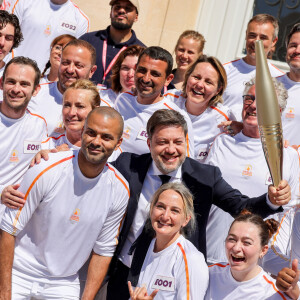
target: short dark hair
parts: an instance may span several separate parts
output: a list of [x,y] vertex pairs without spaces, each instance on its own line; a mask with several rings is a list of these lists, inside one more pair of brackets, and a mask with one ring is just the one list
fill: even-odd
[[96,51],[94,46],[93,46],[88,42],[84,40],[78,39],[74,39],[65,45],[62,52],[69,46],[81,47],[85,48],[90,52],[91,56],[91,62],[92,66],[96,64]]
[[11,14],[4,10],[0,10],[0,30],[2,30],[7,24],[11,24],[14,28],[15,29],[14,36],[14,42],[11,50],[18,47],[21,41],[23,41],[23,34],[22,34],[20,25],[19,20],[17,16],[13,14]]
[[188,130],[187,124],[183,116],[178,112],[174,110],[164,109],[160,109],[153,113],[153,114],[150,118],[147,123],[147,130],[148,138],[151,139],[157,127],[162,125],[165,126],[173,126],[177,127],[178,126],[182,128],[186,137]]
[[167,63],[166,76],[166,77],[170,75],[172,71],[173,65],[173,59],[171,53],[166,50],[158,46],[151,46],[142,51],[138,59],[137,65],[138,65],[143,55],[150,57],[151,59],[164,61],[165,62]]
[[41,74],[40,69],[39,69],[37,64],[36,61],[33,60],[27,57],[19,56],[16,57],[12,58],[5,66],[5,68],[3,74],[3,82],[5,79],[6,71],[11,64],[24,65],[30,66],[34,69],[35,73],[34,86],[34,90],[39,84]]
[[285,40],[286,46],[287,47],[292,36],[294,34],[297,32],[300,32],[300,23],[296,23],[291,29],[288,35],[287,35]]
[[115,63],[112,67],[112,74],[110,78],[111,82],[111,88],[114,92],[119,93],[122,89],[122,87],[120,83],[120,72],[121,66],[124,60],[127,56],[137,56],[137,58],[140,54],[145,48],[139,45],[134,45],[130,46],[125,50],[121,52]]

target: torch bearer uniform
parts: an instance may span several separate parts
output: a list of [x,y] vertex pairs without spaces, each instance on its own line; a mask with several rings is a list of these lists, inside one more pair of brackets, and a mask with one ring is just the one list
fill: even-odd
[[[255,77],[256,66],[248,65],[243,59],[239,59],[224,64],[224,68],[226,72],[227,76],[227,86],[223,94],[224,104],[232,110],[238,121],[241,121],[241,117],[243,104],[243,98],[242,98],[245,87],[245,82],[248,82],[251,78]],[[284,74],[284,73],[269,62],[268,61],[268,66],[272,77],[280,76]]]
[[290,267],[292,260],[296,258],[300,262],[300,206],[295,206],[285,213],[281,220],[277,232],[273,236],[270,241],[270,247],[267,253],[263,259],[263,266],[265,270],[276,276],[280,270],[286,267]]
[[187,156],[193,158],[194,152],[194,140],[192,123],[186,112],[178,107],[178,106],[168,99],[164,98],[158,102],[147,105],[141,104],[137,101],[137,97],[130,92],[126,92],[119,95],[115,103],[115,108],[122,116],[124,120],[124,126],[123,139],[121,147],[122,151],[127,152],[131,152],[137,154],[149,153],[149,148],[147,144],[147,140],[148,136],[146,130],[147,122],[154,112],[160,109],[169,109],[174,110],[182,114],[186,121],[188,126],[187,149]]
[[106,106],[114,108],[114,105],[119,94],[119,93],[114,92],[112,89],[105,89],[100,87],[99,90],[99,92],[101,100],[100,106]]
[[288,92],[287,106],[282,114],[282,121],[283,133],[284,139],[288,140],[290,145],[295,145],[300,146],[300,138],[298,129],[300,125],[300,105],[299,101],[300,87],[300,82],[296,82],[292,80],[286,74],[276,78],[278,81],[283,83]]
[[207,288],[209,279],[208,274],[208,269],[203,254],[198,251],[194,245],[182,236],[180,236],[176,241],[165,249],[159,252],[154,252],[155,239],[153,239],[148,249],[139,277],[138,286],[146,284],[148,294],[150,294],[156,289],[160,289],[155,298],[155,299],[160,300],[186,300],[203,299]]
[[290,299],[282,292],[277,289],[275,285],[275,280],[269,276],[266,272],[262,270],[257,276],[247,281],[239,282],[234,279],[231,273],[229,264],[225,265],[221,264],[217,264],[209,266],[209,285],[206,296],[205,295],[205,300],[230,300],[253,299],[283,300]]
[[[95,178],[87,178],[82,174],[78,164],[78,151],[65,151],[49,155],[49,159],[29,169],[22,182],[20,189],[25,195],[26,202],[23,208],[16,210],[6,208],[1,224],[1,229],[16,236],[13,266],[13,272],[12,299],[14,299],[14,293],[18,294],[19,289],[23,289],[22,283],[25,279],[32,284],[28,286],[28,293],[31,293],[31,285],[42,286],[47,293],[47,287],[55,289],[56,286],[74,287],[73,291],[80,288],[77,273],[88,258],[92,250],[97,254],[108,257],[113,255],[116,245],[120,226],[128,201],[129,191],[127,182],[118,171],[109,164],[105,166],[102,172]],[[65,299],[63,292],[60,299]],[[35,293],[32,297],[41,296]],[[18,277],[22,282],[18,283]]]
[[[231,110],[219,103],[217,106],[211,106],[206,109],[201,115],[197,116],[187,113],[191,120],[193,126],[194,138],[194,147],[195,149],[194,158],[203,164],[206,161],[209,149],[214,140],[216,136],[223,132],[223,129],[216,126],[225,121],[232,120],[237,120],[231,111]],[[165,94],[165,98],[172,101],[182,109],[186,111],[186,99],[182,95],[182,91],[174,89],[169,91]]]
[[[272,184],[271,178],[262,148],[261,141],[259,138],[251,138],[246,136],[241,132],[234,137],[224,134],[218,136],[212,146],[206,163],[219,167],[225,180],[232,186],[248,196],[253,197],[263,194],[268,190],[268,185]],[[226,261],[224,242],[233,219],[230,215],[217,207],[213,205],[210,211],[207,228],[207,260],[212,263]],[[299,161],[297,153],[293,148],[289,147],[283,149],[283,179],[287,180],[291,188],[292,198],[290,202],[283,208],[286,210],[297,203],[297,198],[299,191]],[[267,218],[273,217],[279,221],[283,214],[281,215],[272,215]]]

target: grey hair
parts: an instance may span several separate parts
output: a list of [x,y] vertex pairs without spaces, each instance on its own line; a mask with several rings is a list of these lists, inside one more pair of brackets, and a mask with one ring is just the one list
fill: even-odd
[[180,195],[183,201],[183,209],[185,217],[192,217],[188,223],[185,227],[181,228],[180,233],[185,236],[190,236],[195,230],[196,225],[196,221],[194,211],[193,200],[193,196],[189,190],[184,184],[176,182],[170,182],[160,186],[153,195],[151,201],[149,215],[145,225],[146,226],[146,230],[155,235],[154,231],[151,224],[150,216],[152,212],[155,205],[159,199],[160,195],[166,190],[170,190],[174,191]]
[[[278,81],[276,78],[272,77],[272,80],[274,85],[278,100],[278,103],[282,113],[286,107],[287,103],[288,93],[283,83]],[[245,83],[245,87],[243,95],[247,95],[250,89],[254,84],[255,86],[255,78],[252,78],[252,79]]]

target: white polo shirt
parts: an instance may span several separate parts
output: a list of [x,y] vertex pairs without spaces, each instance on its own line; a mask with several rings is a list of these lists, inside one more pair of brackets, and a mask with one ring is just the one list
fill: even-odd
[[48,155],[49,159],[29,169],[22,182],[20,189],[25,195],[26,202],[23,208],[16,210],[7,208],[1,223],[1,229],[16,236],[16,240],[13,269],[44,282],[53,278],[63,278],[75,275],[88,258],[92,250],[96,253],[103,256],[113,256],[121,224],[127,205],[129,197],[128,183],[116,169],[109,164],[105,166],[102,172],[95,178],[87,178],[81,173],[78,163],[78,152],[67,151]]
[[158,102],[153,104],[147,105],[140,104],[137,100],[137,97],[130,92],[126,92],[119,95],[115,103],[115,108],[122,116],[124,120],[124,124],[123,141],[121,147],[122,151],[127,152],[131,152],[137,154],[149,153],[149,148],[146,142],[148,137],[146,130],[146,126],[149,119],[153,113],[160,109],[171,109],[177,111],[183,115],[187,123],[188,127],[187,152],[187,156],[193,158],[194,150],[194,141],[193,128],[190,119],[184,110],[181,109],[171,101],[165,98]]
[[63,97],[62,93],[58,89],[57,82],[51,82],[47,83],[41,84],[41,88],[39,92],[36,97],[32,97],[31,101],[29,103],[28,108],[32,113],[36,113],[42,116],[46,120],[49,134],[50,135],[55,132],[62,133],[64,132],[63,126],[62,113],[62,107]]
[[205,164],[210,147],[217,135],[223,132],[223,128],[216,127],[222,122],[230,120],[236,120],[236,119],[232,112],[225,106],[219,103],[215,106],[211,106],[206,109],[202,114],[197,116],[191,114],[187,112],[186,107],[186,99],[182,95],[182,91],[174,89],[169,91],[165,94],[165,98],[172,101],[182,109],[186,111],[191,120],[193,126],[194,138],[194,147],[195,149],[194,158],[200,162]]
[[[214,165],[219,167],[225,180],[234,188],[238,189],[242,193],[250,197],[255,197],[267,192],[268,185],[272,184],[270,175],[263,151],[260,139],[251,138],[246,136],[241,132],[234,137],[224,134],[217,137],[211,148],[207,161],[208,164]],[[224,248],[224,242],[233,219],[229,214],[212,204],[207,226],[207,261],[214,262],[227,261]],[[299,161],[297,153],[293,148],[289,147],[283,149],[283,179],[287,180],[291,188],[292,198],[288,205],[284,206],[284,210],[288,210],[292,206],[296,204],[299,191]],[[278,215],[272,215],[267,218],[273,217],[279,220],[283,214]]]
[[275,285],[276,280],[271,277],[265,272],[261,269],[260,273],[255,277],[247,281],[240,282],[235,280],[232,275],[230,269],[229,265],[216,264],[216,265],[209,266],[209,285],[206,296],[205,295],[205,300],[228,300],[255,299],[260,300],[264,299],[273,300],[279,300],[290,299],[285,294],[277,289]]
[[[254,77],[256,73],[256,66],[248,65],[243,59],[239,59],[226,63],[223,65],[227,75],[227,86],[223,94],[224,104],[232,110],[238,121],[242,121],[242,113],[243,101],[242,97],[245,87],[245,83]],[[284,74],[284,72],[280,70],[269,62],[268,63],[269,69],[272,77],[276,77]]]
[[181,235],[176,241],[165,249],[159,252],[154,252],[155,239],[153,239],[148,249],[139,277],[138,286],[140,287],[145,283],[147,287],[147,291],[149,295],[156,289],[160,289],[155,298],[156,300],[171,300],[176,299],[184,300],[195,299],[200,300],[204,298],[208,285],[209,278],[208,269],[203,254],[197,250],[195,246]]
[[50,53],[50,45],[54,38],[63,34],[69,34],[78,38],[89,30],[89,19],[79,8],[73,1],[69,0],[65,3],[60,5],[52,3],[51,0],[6,0],[4,9],[16,15],[19,19],[24,39],[21,43],[18,48],[14,49],[14,56],[20,56],[20,55],[34,59],[37,63],[41,71],[45,68],[45,66],[49,59]]
[[[0,150],[0,194],[5,187],[13,184],[20,183],[25,173],[29,166],[31,160],[37,152],[41,150],[41,144],[47,137],[47,128],[44,119],[37,115],[31,114],[27,109],[25,113],[20,119],[10,119],[0,112],[0,139],[2,143]],[[4,205],[0,204],[0,220],[5,207]]]

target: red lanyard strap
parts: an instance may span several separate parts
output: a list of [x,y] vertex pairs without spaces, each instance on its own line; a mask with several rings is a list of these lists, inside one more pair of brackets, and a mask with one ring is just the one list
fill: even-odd
[[107,75],[110,71],[113,65],[116,61],[121,52],[125,50],[127,47],[128,46],[123,46],[120,50],[115,56],[107,68],[108,69],[105,69],[106,65],[107,47],[107,40],[104,40],[103,45],[102,60],[104,75],[103,74],[102,84],[103,84]]

